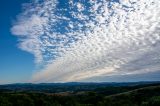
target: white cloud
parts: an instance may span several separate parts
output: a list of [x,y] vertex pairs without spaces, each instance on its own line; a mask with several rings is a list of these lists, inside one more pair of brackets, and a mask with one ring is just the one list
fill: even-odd
[[[105,75],[104,76],[131,74],[144,73],[152,71],[158,71],[160,68],[158,64],[160,60],[158,51],[160,46],[160,10],[160,0],[120,0],[120,2],[117,2],[102,0],[98,2],[87,1],[85,2],[80,0],[79,2],[74,1],[70,0],[70,2],[63,7],[58,7],[59,3],[54,0],[48,0],[41,3],[35,3],[35,7],[25,11],[24,13],[29,17],[24,19],[21,18],[12,28],[12,33],[16,35],[24,35],[21,39],[20,47],[25,50],[34,54],[37,61],[46,64],[45,69],[43,69],[34,74],[32,81],[37,82],[52,82],[77,81],[92,77]],[[148,56],[148,59],[145,59],[145,56]],[[76,7],[78,11],[75,9]]]

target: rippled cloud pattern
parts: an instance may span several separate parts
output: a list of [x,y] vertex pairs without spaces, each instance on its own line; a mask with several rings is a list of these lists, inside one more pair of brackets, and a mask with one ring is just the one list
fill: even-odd
[[55,82],[78,81],[92,77],[103,76],[139,74],[150,72],[160,71],[160,4],[160,0],[63,0],[34,0],[30,3],[23,4],[23,12],[19,14],[17,20],[11,29],[12,33],[19,38],[19,48],[34,55],[36,64],[41,64],[44,68],[33,74],[32,82]]

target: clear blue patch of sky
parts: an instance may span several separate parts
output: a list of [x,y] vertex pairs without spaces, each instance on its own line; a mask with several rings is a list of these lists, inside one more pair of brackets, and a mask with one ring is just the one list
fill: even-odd
[[31,0],[1,0],[0,3],[0,42],[0,82],[8,83],[9,82],[18,82],[28,80],[28,78],[30,78],[34,69],[34,59],[33,55],[19,49],[18,46],[18,41],[17,37],[12,35],[10,29],[12,26],[14,20],[16,20],[16,16],[21,12],[22,8],[22,4],[25,3],[29,2]]

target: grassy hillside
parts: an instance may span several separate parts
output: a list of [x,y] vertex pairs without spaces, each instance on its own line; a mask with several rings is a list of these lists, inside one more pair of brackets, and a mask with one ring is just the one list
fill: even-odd
[[116,94],[108,96],[106,96],[102,102],[102,104],[105,104],[105,106],[160,106],[160,86],[152,86],[148,87],[142,88],[127,92],[123,93]]
[[37,92],[21,91],[21,92],[6,90],[5,92],[4,88],[0,93],[0,106],[160,106],[160,85],[154,85],[154,87],[151,83],[151,85],[139,86],[141,85],[127,86],[120,86],[98,87],[93,90],[86,91],[80,90],[82,91],[70,91],[53,93],[43,92]]

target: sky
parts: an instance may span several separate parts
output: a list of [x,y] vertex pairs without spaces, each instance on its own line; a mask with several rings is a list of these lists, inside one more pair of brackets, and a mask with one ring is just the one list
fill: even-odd
[[13,0],[2,0],[0,4],[0,13],[2,14],[0,17],[0,84],[13,83],[23,83],[27,82],[36,83],[69,82],[117,82],[140,81],[160,81],[160,13],[160,0]]

